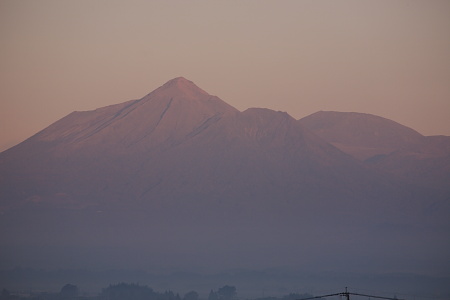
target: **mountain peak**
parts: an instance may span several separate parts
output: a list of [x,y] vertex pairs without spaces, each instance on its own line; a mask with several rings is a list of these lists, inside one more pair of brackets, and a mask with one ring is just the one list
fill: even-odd
[[163,85],[174,84],[193,84],[193,82],[181,76],[179,77],[177,77],[170,80]]
[[193,97],[196,97],[200,95],[208,95],[208,93],[203,90],[196,85],[196,84],[189,80],[183,77],[177,77],[171,80],[170,80],[163,85],[155,91],[161,91],[178,94],[179,93]]

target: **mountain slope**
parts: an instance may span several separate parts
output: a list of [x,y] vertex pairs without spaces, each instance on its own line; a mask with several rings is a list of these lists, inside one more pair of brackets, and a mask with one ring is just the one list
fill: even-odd
[[405,146],[387,155],[380,156],[367,162],[372,166],[401,178],[405,181],[421,186],[429,186],[449,193],[450,189],[450,137],[446,136],[427,136],[414,143]]

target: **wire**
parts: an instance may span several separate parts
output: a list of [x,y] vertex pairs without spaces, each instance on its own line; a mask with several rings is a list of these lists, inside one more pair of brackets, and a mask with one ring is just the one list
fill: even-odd
[[296,300],[307,300],[314,299],[325,298],[333,296],[344,296],[349,300],[350,296],[349,298],[350,295],[361,296],[371,298],[381,299],[392,300],[406,300],[404,299],[394,298],[390,297],[386,297],[371,295],[355,293],[348,292],[346,286],[345,292],[331,294],[318,296],[299,299]]

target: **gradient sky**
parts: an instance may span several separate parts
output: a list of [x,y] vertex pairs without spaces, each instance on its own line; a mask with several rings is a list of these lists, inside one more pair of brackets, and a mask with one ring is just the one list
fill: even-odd
[[175,77],[183,76],[242,111],[250,107],[264,107],[287,112],[297,119],[320,110],[351,111],[370,113],[388,118],[415,129],[425,135],[450,134],[450,1],[362,1],[358,0],[326,1],[138,1],[134,0],[120,1],[0,0],[0,152],[20,142],[73,111],[87,110],[139,98]]

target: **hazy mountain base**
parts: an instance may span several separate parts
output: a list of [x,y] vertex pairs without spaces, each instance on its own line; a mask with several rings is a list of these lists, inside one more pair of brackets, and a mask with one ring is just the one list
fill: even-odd
[[[48,208],[37,207],[9,212],[0,216],[0,229],[2,233],[0,268],[12,268],[19,266],[37,268],[79,268],[156,269],[160,271],[187,270],[215,272],[226,269],[239,268],[255,269],[288,266],[315,271],[336,270],[366,272],[411,272],[423,274],[448,275],[448,265],[442,263],[448,255],[447,227],[426,219],[402,218],[401,214],[373,210],[370,215],[366,210],[352,211],[338,205],[324,210],[319,202],[312,206],[298,207],[291,205],[285,207],[275,206],[268,212],[263,208],[253,207],[251,214],[241,207],[229,207],[224,204],[214,210],[199,206],[197,210],[183,206],[177,209],[171,206],[157,210],[147,209],[104,208],[100,207],[81,210]],[[14,231],[7,230],[14,225]]]
[[194,290],[199,293],[200,299],[207,299],[209,292],[225,284],[235,286],[240,299],[247,298],[281,297],[291,293],[301,294],[306,293],[318,295],[332,291],[337,292],[343,291],[344,287],[348,287],[354,292],[363,292],[380,296],[410,299],[447,299],[450,295],[450,277],[437,277],[402,273],[382,274],[345,273],[325,272],[307,272],[285,268],[258,270],[237,270],[212,274],[206,274],[182,272],[159,274],[137,270],[105,270],[101,271],[75,270],[43,270],[14,268],[16,269],[0,270],[0,279],[3,287],[11,291],[20,291],[24,293],[57,292],[68,282],[77,285],[81,294],[90,295],[96,295],[111,283],[129,282],[147,285],[157,291],[169,291],[182,295]]

